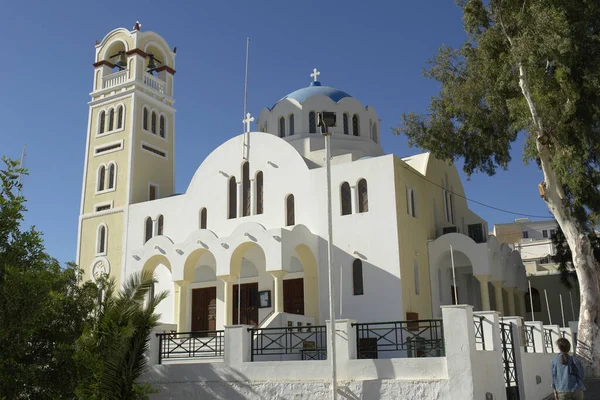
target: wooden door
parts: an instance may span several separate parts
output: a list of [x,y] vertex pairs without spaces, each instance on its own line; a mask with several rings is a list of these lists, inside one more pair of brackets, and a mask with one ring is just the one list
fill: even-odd
[[208,287],[210,288],[192,289],[191,331],[199,331],[216,330],[216,287]]
[[304,300],[303,281],[303,277],[298,279],[283,280],[284,312],[294,314],[304,315]]
[[[243,324],[255,326],[258,326],[258,301],[259,303],[258,294],[258,283],[250,283],[246,284],[242,284],[240,289],[237,284],[233,286],[233,302],[232,306],[233,318],[233,324]],[[240,309],[240,317],[238,323],[238,289],[240,294],[241,301],[239,305]]]

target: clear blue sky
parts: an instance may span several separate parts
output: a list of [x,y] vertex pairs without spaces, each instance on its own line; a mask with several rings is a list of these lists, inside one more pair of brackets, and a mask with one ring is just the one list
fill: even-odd
[[[44,232],[48,252],[63,262],[75,259],[89,98],[93,77],[94,43],[116,27],[131,28],[137,19],[142,23],[142,30],[152,30],[163,36],[170,45],[178,47],[175,85],[177,138],[176,149],[177,192],[184,192],[194,172],[210,151],[229,138],[242,132],[244,65],[246,37],[251,38],[248,110],[257,116],[263,106],[271,106],[287,93],[308,85],[313,67],[320,69],[323,84],[347,91],[365,105],[372,104],[380,115],[382,144],[386,151],[403,157],[420,151],[408,147],[405,137],[395,137],[390,130],[399,123],[401,113],[413,110],[424,112],[437,89],[436,83],[423,78],[421,73],[427,61],[443,43],[456,46],[464,39],[460,10],[450,0],[390,1],[214,1],[190,2],[170,1],[3,1],[0,5],[0,34],[3,50],[0,87],[0,155],[19,158],[23,144],[27,142],[26,166],[31,174],[24,181],[28,207],[26,222]],[[522,166],[521,143],[516,143],[510,170],[492,177],[477,175],[465,184],[467,196],[493,206],[536,215],[550,215],[536,190],[542,176],[535,166]],[[472,209],[492,224],[512,221],[516,216],[471,204]]]

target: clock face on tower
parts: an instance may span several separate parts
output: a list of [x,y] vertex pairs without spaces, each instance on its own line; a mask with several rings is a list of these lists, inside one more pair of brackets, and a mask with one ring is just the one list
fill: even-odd
[[94,280],[98,280],[101,276],[106,275],[108,275],[110,271],[109,267],[105,261],[101,260],[97,262],[93,265],[92,271],[92,275],[94,279]]

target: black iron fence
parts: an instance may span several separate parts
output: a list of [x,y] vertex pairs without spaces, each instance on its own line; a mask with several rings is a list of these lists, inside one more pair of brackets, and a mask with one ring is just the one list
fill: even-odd
[[374,359],[379,358],[379,352],[395,352],[394,357],[443,357],[445,353],[442,320],[414,320],[412,321],[401,321],[370,323],[355,323],[351,325],[356,328],[357,352],[357,359]]
[[553,331],[550,329],[544,328],[544,345],[547,353],[552,353],[554,352],[553,347],[553,342],[552,337]]
[[325,325],[316,325],[314,326],[280,327],[274,328],[251,328],[247,330],[251,333],[251,361],[255,361],[256,356],[279,356],[290,355],[289,359],[294,359],[294,355],[302,360],[325,360],[327,357],[327,337]]
[[474,316],[475,341],[477,349],[480,350],[484,350],[486,349],[485,344],[485,336],[483,330],[483,320],[486,319],[482,316]]
[[159,339],[159,365],[166,359],[203,358],[218,358],[223,357],[224,351],[224,330],[216,330],[214,331],[179,332],[163,333],[157,333],[156,335]]
[[526,353],[535,353],[535,346],[534,331],[534,327],[532,326],[526,325],[524,326],[525,338],[524,345],[524,349]]

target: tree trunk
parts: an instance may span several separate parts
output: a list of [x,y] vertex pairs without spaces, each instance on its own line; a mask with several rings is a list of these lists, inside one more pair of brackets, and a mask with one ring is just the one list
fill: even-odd
[[580,309],[576,351],[581,358],[586,370],[586,376],[600,377],[600,330],[598,318],[600,309],[600,267],[593,254],[593,250],[585,228],[571,214],[567,206],[562,183],[555,172],[552,163],[552,158],[546,141],[539,140],[545,133],[542,119],[539,115],[528,84],[526,72],[522,64],[519,64],[520,79],[519,83],[523,94],[528,104],[536,132],[537,140],[536,145],[544,177],[545,191],[544,199],[549,209],[556,219],[564,234],[572,253],[573,264],[578,278],[580,289]]

